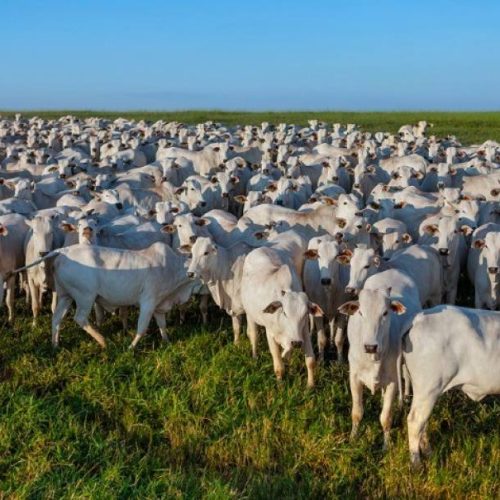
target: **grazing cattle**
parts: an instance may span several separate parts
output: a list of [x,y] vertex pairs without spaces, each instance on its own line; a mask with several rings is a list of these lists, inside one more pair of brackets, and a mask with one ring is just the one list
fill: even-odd
[[500,313],[441,305],[432,309],[421,312],[414,319],[408,334],[403,341],[403,357],[411,378],[413,393],[411,408],[408,417],[408,434],[411,462],[415,465],[420,465],[420,452],[428,453],[430,451],[427,433],[427,422],[434,406],[440,395],[452,389],[460,389],[474,401],[479,401],[488,394],[500,394]]

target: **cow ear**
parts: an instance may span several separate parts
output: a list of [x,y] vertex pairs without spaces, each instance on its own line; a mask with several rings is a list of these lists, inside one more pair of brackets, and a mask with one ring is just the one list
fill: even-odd
[[393,312],[399,315],[401,315],[405,313],[406,312],[406,308],[401,302],[397,301],[391,301],[390,307]]
[[467,195],[460,195],[460,200],[466,201],[470,201],[472,200],[471,196]]
[[218,146],[212,148],[214,152],[218,152],[220,151],[220,147]]
[[359,301],[349,301],[339,306],[338,310],[341,314],[348,315],[354,315],[359,309]]
[[204,226],[208,224],[210,222],[206,219],[204,218],[200,218],[195,220],[195,224],[198,226]]
[[318,258],[318,250],[314,249],[309,249],[304,253],[304,257],[307,259],[314,260]]
[[276,183],[271,183],[267,186],[266,190],[272,192],[276,191],[277,190],[277,186]]
[[0,225],[0,236],[7,236],[9,232],[7,228],[3,225]]
[[457,174],[457,170],[454,168],[450,167],[449,170],[450,175],[455,176]]
[[61,227],[64,232],[68,232],[68,233],[77,231],[76,230],[76,226],[70,223],[65,222],[61,224]]
[[274,301],[268,305],[263,311],[264,313],[271,314],[275,313],[278,309],[282,308],[282,303],[279,301]]
[[338,204],[336,200],[334,198],[326,196],[323,196],[321,199],[322,202],[326,205],[332,206],[336,206]]
[[339,253],[335,259],[338,263],[343,265],[346,266],[350,264],[351,263],[352,253],[350,250],[346,249],[341,252],[343,253]]
[[402,236],[402,241],[405,243],[411,243],[412,239],[410,234],[408,233],[404,233]]
[[396,209],[402,209],[406,204],[406,202],[402,201],[400,202],[395,204],[394,207]]
[[158,212],[154,209],[150,209],[152,210],[149,210],[148,215],[152,217],[156,215],[157,213]]
[[188,244],[186,244],[181,246],[180,245],[179,250],[184,254],[186,254],[191,253],[192,247],[192,245]]
[[425,233],[432,235],[436,234],[438,230],[438,227],[434,224],[428,224],[430,225],[426,225],[423,229]]
[[336,223],[340,228],[344,228],[346,225],[347,224],[345,219],[341,218],[336,218]]
[[174,192],[175,195],[179,195],[183,193],[186,189],[186,187],[181,187],[177,188]]
[[238,195],[234,197],[234,200],[238,203],[243,204],[247,201],[247,197],[244,195]]
[[324,315],[324,313],[322,309],[318,304],[311,302],[309,304],[309,314],[316,317],[323,317]]
[[376,202],[371,202],[369,205],[372,209],[377,210],[381,209],[380,208],[380,204]]
[[176,232],[176,229],[174,225],[172,224],[165,224],[161,229],[161,231],[167,233],[171,234]]
[[497,197],[500,193],[500,189],[496,188],[498,189],[492,189],[490,192],[490,193],[493,197]]
[[468,236],[473,232],[472,228],[466,225],[462,225],[460,229],[460,232],[465,235]]
[[486,247],[486,244],[484,239],[477,239],[479,240],[476,240],[472,243],[472,247],[475,249],[481,249]]
[[372,263],[375,265],[373,266],[379,267],[380,265],[380,257],[377,255],[375,255],[372,260]]
[[269,236],[268,232],[264,231],[259,231],[254,233],[254,237],[258,240],[267,239],[268,235]]

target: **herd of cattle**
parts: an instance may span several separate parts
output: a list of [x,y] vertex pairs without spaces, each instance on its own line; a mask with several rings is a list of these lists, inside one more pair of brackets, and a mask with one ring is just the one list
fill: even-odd
[[[453,137],[439,138],[427,135],[427,122],[402,127],[397,134],[363,132],[353,125],[331,127],[312,119],[307,127],[286,124],[234,127],[209,122],[193,126],[175,123],[66,117],[49,121],[17,115],[14,120],[0,119],[0,272],[9,320],[13,320],[15,293],[25,293],[36,322],[45,296],[52,292],[52,343],[58,346],[61,321],[75,302],[75,322],[104,347],[106,342],[99,330],[107,313],[118,313],[126,331],[129,306],[139,306],[138,328],[131,347],[136,346],[154,317],[163,339],[167,340],[166,315],[175,305],[185,315],[184,305],[195,295],[205,322],[209,298],[231,317],[235,344],[239,338],[244,316],[253,356],[257,356],[259,326],[264,328],[277,379],[283,378],[284,361],[295,347],[304,349],[308,386],[313,386],[316,360],[322,361],[330,338],[339,361],[343,361],[347,333],[352,412],[352,436],[356,434],[363,413],[362,386],[384,393],[380,420],[388,446],[392,407],[396,395],[413,394],[408,420],[411,461],[417,465],[428,448],[426,425],[437,398],[448,389],[460,388],[475,401],[500,391],[500,311],[500,236],[500,144],[490,140],[481,145],[463,146]],[[474,290],[474,309],[454,306],[460,281],[461,288]],[[316,353],[310,336],[317,335]],[[93,309],[96,322],[88,321]]]

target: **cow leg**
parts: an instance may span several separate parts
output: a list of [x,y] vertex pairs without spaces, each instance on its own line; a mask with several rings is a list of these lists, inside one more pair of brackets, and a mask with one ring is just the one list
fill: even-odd
[[256,323],[248,318],[248,315],[247,318],[247,335],[250,341],[252,349],[252,356],[255,360],[257,358],[257,354],[258,332],[258,327]]
[[30,292],[31,301],[31,305],[33,318],[33,326],[35,326],[40,312],[39,289],[32,279],[28,279],[28,284]]
[[407,419],[408,425],[408,434],[410,454],[410,459],[413,466],[419,466],[421,462],[420,451],[423,437],[427,422],[436,401],[438,395],[433,393],[418,397],[414,396],[409,414]]
[[154,318],[160,331],[161,337],[163,341],[168,342],[169,339],[167,334],[166,323],[166,317],[164,313],[154,313]]
[[363,415],[363,387],[361,382],[351,369],[350,374],[350,388],[352,400],[352,407],[351,416],[352,422],[351,439],[356,438],[359,429],[359,425],[362,419]]
[[15,279],[16,278],[12,277],[7,280],[6,289],[6,303],[8,311],[8,320],[11,324],[13,322],[14,314],[14,310],[15,288]]
[[120,307],[119,310],[119,316],[121,320],[122,324],[123,333],[126,335],[128,331],[128,319],[129,311],[128,307],[124,306],[126,307]]
[[53,293],[52,294],[51,309],[52,314],[54,314],[57,304],[57,300],[58,300],[57,296],[57,292],[55,290],[51,292]]
[[314,374],[316,363],[311,337],[307,332],[303,336],[303,348],[305,355],[305,359],[307,371],[307,387],[313,388],[315,383]]
[[94,309],[96,325],[99,329],[101,327],[104,321],[105,315],[103,307],[97,303],[94,304]]
[[[337,325],[335,330],[335,334],[334,341],[336,347],[337,353],[337,358],[339,363],[342,363],[344,360],[343,353],[343,349],[345,340],[344,329],[342,325]],[[333,329],[334,324],[332,321],[331,326]]]
[[88,319],[95,299],[95,297],[91,297],[93,299],[83,303],[77,304],[77,307],[74,319],[77,324],[92,337],[96,340],[101,347],[106,348],[106,343],[104,337],[91,325]]
[[180,305],[179,308],[179,321],[181,325],[185,322],[186,312],[187,305]]
[[130,346],[130,349],[134,349],[144,334],[146,333],[153,315],[154,311],[151,306],[147,305],[141,306],[138,321],[137,331],[135,336]]
[[315,321],[314,322],[315,318],[311,313],[309,316],[309,328],[311,335],[314,333]]
[[324,360],[324,353],[327,343],[327,338],[325,332],[324,317],[314,317],[314,321],[316,328],[317,332],[318,354],[318,360],[321,364]]
[[281,355],[280,348],[274,339],[271,332],[266,328],[266,334],[270,351],[273,359],[274,372],[275,372],[277,380],[281,381],[283,377],[284,373],[284,364]]
[[402,369],[403,373],[404,385],[404,396],[405,398],[409,398],[411,394],[411,380],[409,372],[407,367],[405,363],[403,363]]
[[384,443],[383,447],[385,451],[388,449],[391,443],[390,438],[390,431],[392,423],[392,406],[396,393],[396,383],[392,382],[388,384],[385,390],[383,398],[383,405],[382,410],[380,416],[380,422],[383,430],[384,436]]
[[200,304],[199,306],[202,317],[202,322],[205,326],[208,322],[208,305],[209,295],[207,294],[202,294],[200,297]]
[[239,344],[240,335],[242,319],[241,315],[232,315],[231,317],[232,321],[232,325],[234,336],[234,344],[237,345]]
[[59,343],[60,325],[64,317],[67,313],[71,305],[72,300],[69,295],[61,295],[59,299],[52,317],[52,344],[54,348],[58,347]]

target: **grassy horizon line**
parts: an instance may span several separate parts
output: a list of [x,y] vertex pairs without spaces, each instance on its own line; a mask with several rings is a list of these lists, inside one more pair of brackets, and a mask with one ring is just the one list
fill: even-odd
[[13,117],[16,112],[29,117],[36,116],[47,119],[55,119],[67,115],[73,115],[81,118],[98,117],[113,119],[120,117],[137,120],[154,121],[161,119],[189,124],[194,124],[209,121],[220,122],[226,125],[258,125],[263,121],[268,121],[274,124],[281,122],[294,123],[298,125],[306,125],[309,119],[316,119],[327,122],[356,123],[368,132],[385,131],[393,133],[402,125],[425,119],[435,125],[428,133],[440,137],[454,135],[464,144],[477,144],[489,139],[500,141],[500,111],[306,111],[245,111],[209,110],[149,111],[136,110],[131,111],[89,110],[0,110],[0,116],[7,118]]

